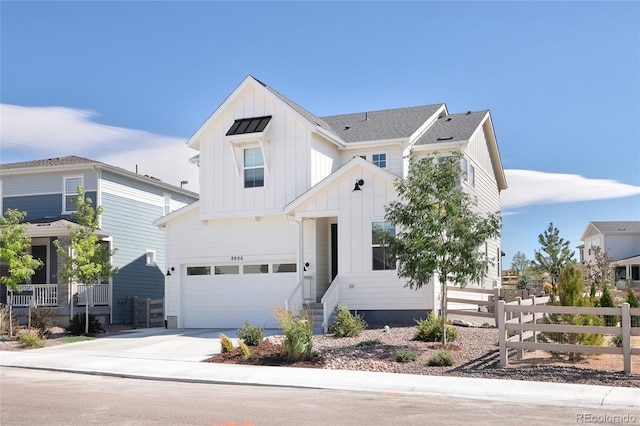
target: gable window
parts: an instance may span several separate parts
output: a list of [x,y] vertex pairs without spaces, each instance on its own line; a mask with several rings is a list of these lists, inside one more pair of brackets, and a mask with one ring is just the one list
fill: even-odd
[[372,163],[382,168],[386,168],[387,158],[386,160],[386,155],[387,154],[384,153],[380,154],[373,154],[372,157]]
[[389,253],[388,244],[384,239],[385,232],[394,237],[396,233],[395,226],[389,222],[383,221],[372,222],[372,270],[394,270],[396,267],[396,259]]
[[468,167],[468,163],[467,159],[463,157],[460,164],[461,166],[462,175],[463,181],[467,182],[469,176],[467,172]]
[[63,208],[63,213],[68,213],[76,211],[76,205],[73,200],[78,197],[78,188],[83,185],[83,180],[81,176],[76,176],[72,177],[65,177],[64,180]]
[[145,259],[146,257],[146,266],[155,266],[156,264],[156,254],[155,250],[153,250],[147,249]]
[[469,165],[468,180],[469,184],[471,187],[475,187],[475,168],[473,165]]
[[252,148],[244,148],[244,188],[263,187],[264,185],[264,163],[261,147],[256,147]]

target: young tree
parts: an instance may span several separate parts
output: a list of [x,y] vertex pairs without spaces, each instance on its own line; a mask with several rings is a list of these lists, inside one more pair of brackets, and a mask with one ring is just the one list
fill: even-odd
[[441,286],[441,300],[442,340],[446,345],[446,297],[447,279],[452,277],[463,287],[467,282],[480,281],[485,277],[489,265],[495,259],[489,259],[483,248],[487,241],[498,236],[500,231],[500,217],[498,212],[484,216],[474,211],[474,204],[460,184],[463,173],[460,165],[462,154],[458,152],[438,159],[434,154],[418,160],[413,154],[409,160],[409,176],[405,179],[399,179],[394,183],[400,199],[385,207],[387,220],[398,227],[396,236],[386,233],[382,239],[389,243],[389,253],[397,259],[398,275],[407,279],[407,287],[418,289],[427,284],[437,275]]
[[42,264],[39,259],[35,259],[29,253],[29,249],[31,245],[31,238],[25,236],[27,224],[21,223],[26,216],[26,212],[10,209],[8,209],[0,219],[0,258],[4,259],[8,265],[8,276],[0,276],[0,282],[9,287],[15,292],[22,292],[19,284],[29,279]]
[[613,270],[611,264],[613,260],[608,254],[608,253],[598,246],[593,246],[595,263],[589,263],[591,279],[595,284],[597,288],[601,288],[603,284],[612,282]]
[[64,259],[65,263],[59,271],[59,275],[68,283],[80,283],[87,286],[87,299],[85,305],[85,333],[89,332],[89,296],[92,286],[113,276],[118,270],[111,265],[110,259],[112,252],[105,244],[101,243],[97,233],[99,226],[99,218],[103,211],[102,207],[93,208],[91,199],[85,196],[84,188],[78,187],[78,196],[74,201],[77,211],[71,214],[72,218],[78,225],[69,225],[69,249],[65,249],[59,241],[55,241],[58,254]]
[[529,290],[531,287],[531,273],[532,261],[528,260],[525,254],[519,251],[513,256],[511,267],[515,273],[518,278],[518,283],[517,287],[520,289],[525,289]]
[[535,259],[534,262],[536,267],[543,271],[547,272],[550,276],[552,285],[555,292],[555,286],[559,276],[560,270],[570,262],[571,262],[575,252],[569,249],[570,242],[565,240],[559,236],[559,231],[551,222],[543,234],[539,234],[538,241],[541,246],[541,251],[536,250],[534,254]]

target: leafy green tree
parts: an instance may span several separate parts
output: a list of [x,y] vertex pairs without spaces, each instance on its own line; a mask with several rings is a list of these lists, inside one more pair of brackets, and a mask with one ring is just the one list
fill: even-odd
[[569,263],[573,259],[575,252],[569,249],[570,243],[559,236],[559,230],[550,223],[546,231],[538,236],[538,241],[541,246],[541,251],[536,250],[534,254],[535,259],[534,262],[536,267],[549,274],[554,291],[559,276],[560,270]]
[[[72,218],[78,225],[69,224],[69,249],[65,249],[58,239],[55,242],[58,253],[65,261],[58,274],[68,283],[78,283],[86,285],[88,290],[87,295],[92,291],[92,286],[113,276],[118,270],[111,265],[110,258],[113,252],[106,245],[101,242],[97,233],[99,226],[99,218],[103,211],[102,207],[93,208],[91,199],[85,196],[85,188],[79,187],[77,197],[74,201],[77,211],[71,214]],[[85,318],[85,333],[89,333],[89,301],[87,296]]]
[[531,287],[531,270],[533,263],[527,259],[525,254],[519,251],[513,256],[511,268],[514,272],[518,278],[518,282],[517,287],[520,289],[524,289],[529,290]]
[[21,223],[26,216],[26,212],[11,209],[7,209],[4,216],[0,217],[0,258],[4,259],[8,265],[8,276],[0,276],[0,282],[9,287],[16,292],[22,292],[19,284],[31,278],[35,272],[36,269],[43,265],[39,259],[34,259],[29,252],[31,245],[31,238],[25,236],[27,224]]
[[382,239],[389,243],[389,253],[397,259],[398,275],[407,279],[407,286],[416,290],[427,284],[437,275],[441,288],[442,343],[446,345],[446,297],[447,279],[452,278],[463,287],[468,282],[476,282],[485,278],[489,265],[495,259],[490,259],[483,249],[486,242],[499,236],[501,224],[499,212],[485,216],[475,212],[475,206],[470,196],[463,189],[460,184],[463,173],[460,165],[462,153],[457,152],[438,159],[433,155],[418,159],[413,154],[409,160],[409,173],[407,179],[399,179],[394,183],[400,199],[386,206],[386,220],[399,227],[395,236],[387,232]]

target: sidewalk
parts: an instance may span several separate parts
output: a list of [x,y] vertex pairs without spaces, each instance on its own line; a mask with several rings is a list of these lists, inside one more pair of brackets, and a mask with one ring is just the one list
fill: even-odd
[[219,332],[232,336],[234,331],[216,330],[178,330],[150,329],[94,340],[19,352],[0,352],[0,366],[48,370],[145,379],[206,383],[243,384],[411,394],[530,403],[640,410],[640,390],[634,388],[488,379],[416,375],[320,369],[250,366],[198,362],[220,352]]

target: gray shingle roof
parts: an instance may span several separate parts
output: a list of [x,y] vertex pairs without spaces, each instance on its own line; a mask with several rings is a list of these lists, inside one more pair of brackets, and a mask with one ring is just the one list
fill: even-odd
[[318,117],[311,113],[288,98],[254,77],[253,78],[276,96],[309,121],[334,134],[346,143],[403,138],[409,137],[444,105],[444,103],[429,105],[356,113],[323,117]]
[[451,114],[440,118],[417,140],[416,145],[422,145],[446,142],[449,141],[459,141],[468,140],[478,127],[486,115],[488,110],[483,111],[471,112],[457,114]]
[[322,118],[340,138],[346,142],[356,142],[405,138],[410,136],[445,104],[434,104],[421,106],[365,112],[331,116]]
[[69,156],[65,157],[62,157],[38,160],[3,164],[0,165],[0,169],[4,170],[24,168],[46,167],[55,166],[74,165],[78,164],[99,163],[99,162],[81,157],[75,156]]
[[597,221],[595,222],[590,222],[597,230],[604,234],[623,234],[640,233],[640,221]]

